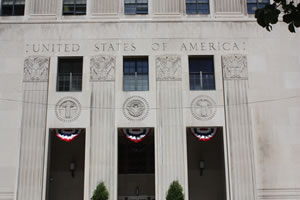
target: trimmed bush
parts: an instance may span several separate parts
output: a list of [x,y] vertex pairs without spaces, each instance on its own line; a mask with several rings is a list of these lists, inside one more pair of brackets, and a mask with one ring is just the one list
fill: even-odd
[[103,182],[101,182],[101,183],[97,185],[96,189],[95,189],[92,197],[91,200],[108,200],[109,196],[109,194]]
[[178,181],[173,181],[170,186],[167,193],[166,200],[184,200],[183,188],[182,187],[179,183]]

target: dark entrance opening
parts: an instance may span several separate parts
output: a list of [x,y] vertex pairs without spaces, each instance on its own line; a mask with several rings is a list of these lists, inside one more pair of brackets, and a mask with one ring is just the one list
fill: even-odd
[[200,128],[187,128],[187,143],[188,165],[188,174],[189,196],[189,200],[199,200],[199,198],[209,200],[226,200],[226,188],[225,173],[224,154],[223,135],[223,131],[221,127],[202,127]]
[[47,187],[47,200],[64,200],[68,199],[77,200],[83,200],[84,190],[84,171],[85,149],[85,129],[50,129],[49,144],[48,168]]
[[[118,131],[118,200],[155,200],[155,167],[154,144],[154,128],[119,128]],[[143,138],[143,131],[148,132]]]

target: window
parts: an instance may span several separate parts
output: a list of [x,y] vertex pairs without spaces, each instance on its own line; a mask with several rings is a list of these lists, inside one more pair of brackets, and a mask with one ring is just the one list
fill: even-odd
[[189,14],[209,14],[209,0],[186,0],[186,13]]
[[125,4],[125,14],[148,14],[148,0],[124,0]]
[[123,80],[123,90],[126,91],[147,91],[149,87],[148,86],[148,58],[146,57],[141,57],[129,58],[124,57],[123,62],[123,75],[124,73]]
[[214,68],[213,61],[213,56],[192,56],[190,57],[189,58],[189,72],[190,90],[214,90],[215,88]]
[[85,15],[86,13],[86,0],[64,0],[63,3],[63,15]]
[[4,16],[22,16],[24,15],[25,1],[26,0],[2,0],[1,7],[1,15]]
[[247,0],[247,4],[248,14],[255,14],[256,9],[266,7],[264,6],[270,3],[269,0]]
[[62,57],[58,59],[58,66],[57,87],[57,91],[81,91],[82,89],[82,72],[83,58],[81,57]]

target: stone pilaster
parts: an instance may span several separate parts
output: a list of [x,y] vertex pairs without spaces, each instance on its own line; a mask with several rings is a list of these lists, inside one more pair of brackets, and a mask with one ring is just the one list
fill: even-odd
[[48,86],[49,57],[32,56],[25,59],[24,65],[23,92],[23,109],[21,131],[20,154],[19,164],[18,185],[17,200],[42,200],[43,177],[45,149],[46,123],[47,118]]
[[167,191],[171,182],[175,180],[179,181],[181,185],[185,188],[185,170],[184,141],[185,134],[182,116],[183,116],[182,105],[183,107],[182,96],[181,60],[180,56],[174,55],[164,55],[156,57],[157,87],[157,129],[155,133],[155,140],[156,152],[157,160],[156,183],[156,199],[165,199]]
[[251,200],[255,199],[255,174],[253,158],[253,142],[251,126],[251,120],[249,110],[247,94],[248,82],[247,60],[245,55],[227,55],[222,57],[222,62],[224,85],[227,132],[229,147],[229,174],[231,189],[231,200]]
[[114,111],[115,103],[115,74],[116,58],[112,56],[107,56],[99,55],[91,58],[90,69],[91,99],[91,113],[90,158],[90,177],[89,175],[90,186],[89,197],[91,197],[94,190],[99,182],[103,181],[108,189],[110,196],[110,200],[114,199],[113,195],[117,188],[114,188],[115,160],[115,139],[117,136],[115,132],[115,109]]

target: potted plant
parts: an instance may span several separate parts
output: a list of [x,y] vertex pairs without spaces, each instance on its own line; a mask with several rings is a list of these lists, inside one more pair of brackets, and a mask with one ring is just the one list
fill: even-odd
[[99,183],[94,191],[93,195],[91,199],[92,200],[108,200],[109,196],[109,194],[104,184],[104,182],[100,182],[102,183]]
[[182,187],[179,183],[178,181],[173,181],[170,185],[170,186],[167,193],[166,200],[184,200],[183,188]]

